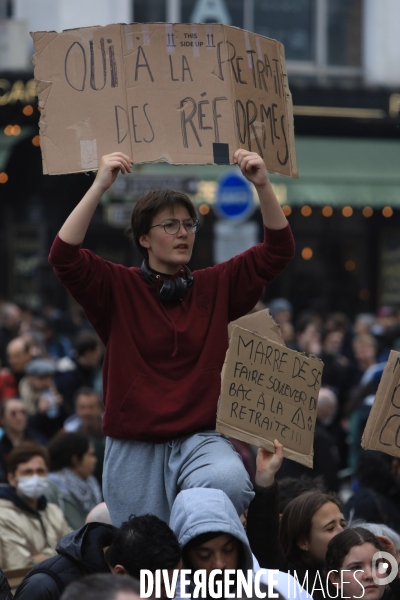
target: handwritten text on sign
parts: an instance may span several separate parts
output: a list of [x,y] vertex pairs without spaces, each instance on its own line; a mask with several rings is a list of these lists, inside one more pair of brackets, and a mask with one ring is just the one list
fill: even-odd
[[288,449],[305,456],[312,455],[313,439],[316,416],[317,400],[320,387],[323,364],[317,359],[308,357],[267,339],[240,328],[234,327],[223,371],[222,386],[217,422],[232,428],[231,436],[240,438],[239,429],[256,437],[272,441],[276,438]]
[[361,444],[363,448],[367,449],[378,450],[400,458],[400,352],[391,351],[380,382],[369,417],[364,432]]
[[54,32],[37,32],[32,34],[35,48],[35,75],[41,109],[41,145],[45,173],[63,173],[97,168],[99,158],[105,153],[121,151],[131,156],[135,162],[165,161],[178,164],[231,164],[234,151],[239,147],[258,152],[264,159],[269,170],[292,176],[297,176],[292,117],[292,103],[287,81],[283,47],[279,42],[238,29],[219,24],[134,24],[69,30],[58,34]]

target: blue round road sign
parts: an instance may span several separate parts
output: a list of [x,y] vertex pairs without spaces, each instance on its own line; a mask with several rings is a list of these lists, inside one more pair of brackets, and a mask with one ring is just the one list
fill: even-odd
[[219,216],[224,219],[235,221],[245,220],[253,213],[255,206],[253,195],[253,190],[250,182],[240,174],[231,171],[221,177],[218,184],[215,207]]

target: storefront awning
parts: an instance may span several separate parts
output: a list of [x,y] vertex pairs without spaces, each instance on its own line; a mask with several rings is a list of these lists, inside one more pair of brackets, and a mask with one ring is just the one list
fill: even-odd
[[[296,180],[274,175],[270,176],[275,188],[279,201],[294,206],[304,205],[341,207],[347,205],[357,208],[368,206],[375,208],[387,206],[400,209],[400,140],[324,138],[297,136],[296,145],[300,178]],[[194,198],[196,203],[206,202],[211,204],[215,201],[216,181],[227,169],[235,168],[211,165],[203,166],[174,166],[162,163],[155,165],[138,165],[134,171],[142,176],[149,178],[149,190],[152,176],[157,175],[193,177],[199,181],[199,192]]]
[[358,209],[368,205],[374,208],[386,206],[400,209],[400,140],[386,140],[298,137],[296,143],[300,179],[292,180],[271,175],[272,182],[286,186],[286,202],[292,206],[308,204],[313,205],[329,205],[333,207],[348,205]]

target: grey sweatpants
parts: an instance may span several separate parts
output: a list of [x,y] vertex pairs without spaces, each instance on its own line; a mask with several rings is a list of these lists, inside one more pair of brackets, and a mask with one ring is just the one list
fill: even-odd
[[181,490],[198,487],[218,488],[224,491],[232,501],[239,515],[246,509],[254,495],[251,482],[240,457],[226,438],[215,431],[207,431],[176,439],[162,444],[107,438],[103,474],[103,495],[111,516],[112,523],[117,527],[131,515],[154,514],[168,523],[172,506],[176,496]]

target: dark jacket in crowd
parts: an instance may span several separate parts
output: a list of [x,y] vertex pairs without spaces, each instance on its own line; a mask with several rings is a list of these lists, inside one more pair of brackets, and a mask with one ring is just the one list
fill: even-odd
[[395,530],[400,535],[400,494],[398,489],[393,486],[393,489],[386,493],[381,493],[371,488],[362,488],[356,491],[345,504],[343,511],[346,521],[362,519],[366,522],[384,524]]
[[77,391],[82,387],[94,387],[97,370],[93,368],[82,366],[74,357],[64,357],[57,363],[57,371],[55,375],[55,382],[58,390],[63,398],[65,406],[69,414],[74,413],[74,398]]
[[399,600],[400,598],[400,579],[397,578],[389,584],[389,587],[386,587],[385,591],[381,599],[382,600]]
[[356,488],[355,492],[346,503],[343,510],[346,520],[362,519],[369,522],[386,524],[400,534],[400,484],[392,474],[392,463],[399,460],[385,453],[371,450],[360,450],[353,483]]
[[284,461],[276,477],[278,480],[290,477],[298,479],[304,474],[312,478],[318,476],[322,476],[326,488],[331,491],[339,492],[339,481],[337,475],[340,465],[340,456],[337,441],[331,433],[317,420],[315,428],[315,432],[313,445],[314,453],[313,467],[312,469],[301,464],[290,460]]
[[11,589],[7,579],[4,574],[2,570],[0,568],[0,600],[12,600],[13,596],[12,595]]
[[83,527],[63,537],[58,544],[56,548],[58,555],[41,562],[28,573],[15,592],[14,600],[58,600],[66,586],[73,581],[79,579],[85,575],[99,573],[110,573],[110,569],[105,560],[103,549],[111,544],[116,530],[115,526],[98,523],[89,523]]

